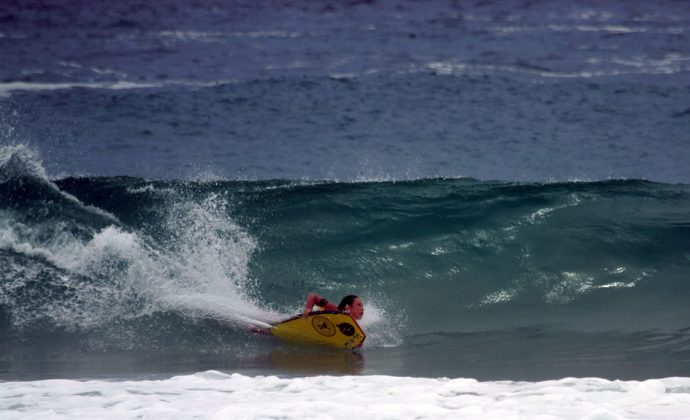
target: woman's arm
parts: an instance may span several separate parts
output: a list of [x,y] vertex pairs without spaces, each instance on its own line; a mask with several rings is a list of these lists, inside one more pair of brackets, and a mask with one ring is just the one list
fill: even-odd
[[315,305],[322,307],[326,310],[337,310],[337,305],[327,301],[326,299],[314,293],[309,293],[306,300],[305,304],[305,308],[303,312],[303,317],[306,317]]

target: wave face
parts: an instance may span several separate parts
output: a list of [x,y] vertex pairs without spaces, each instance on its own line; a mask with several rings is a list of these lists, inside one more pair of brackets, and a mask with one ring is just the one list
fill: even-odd
[[[334,300],[350,292],[362,295],[367,310],[362,324],[369,334],[367,345],[375,355],[387,349],[415,366],[400,369],[420,373],[423,363],[401,349],[472,347],[478,356],[508,341],[518,348],[545,336],[550,343],[542,352],[580,336],[579,344],[591,339],[598,355],[614,342],[656,348],[641,358],[658,358],[658,349],[678,355],[676,374],[687,373],[690,262],[690,189],[686,186],[631,180],[571,183],[535,183],[485,182],[468,179],[428,179],[402,182],[316,183],[277,181],[160,181],[121,177],[47,179],[32,152],[20,146],[5,148],[0,160],[0,333],[6,351],[37,342],[89,351],[107,350],[253,353],[268,342],[246,334],[246,324],[268,323],[299,310],[306,292],[316,291]],[[569,351],[582,356],[592,351],[591,345],[569,346]],[[428,366],[421,373],[438,373]]]

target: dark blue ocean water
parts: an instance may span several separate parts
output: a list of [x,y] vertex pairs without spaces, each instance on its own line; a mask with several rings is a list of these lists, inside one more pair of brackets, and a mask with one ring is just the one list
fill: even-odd
[[[268,374],[357,373],[529,380],[575,376],[626,378],[690,376],[690,164],[690,8],[686,2],[444,1],[298,2],[205,1],[156,4],[140,2],[4,1],[0,16],[0,378],[82,377],[164,374],[212,369]],[[272,321],[295,313],[310,290],[332,298],[355,292],[365,299],[367,344],[358,355],[289,347],[246,332],[247,324]]]
[[38,150],[50,175],[124,175],[163,178],[217,177],[223,179],[412,179],[443,176],[518,181],[630,178],[676,183],[690,180],[688,136],[690,125],[690,54],[688,6],[684,1],[638,2],[501,1],[497,2],[405,1],[359,2],[206,1],[176,1],[157,6],[146,2],[5,1],[0,17],[2,124],[4,141],[30,145]]

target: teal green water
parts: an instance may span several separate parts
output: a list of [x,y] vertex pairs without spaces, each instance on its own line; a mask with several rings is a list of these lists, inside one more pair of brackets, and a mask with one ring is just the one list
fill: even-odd
[[[208,363],[259,371],[302,372],[310,363],[274,364],[264,354],[284,350],[279,342],[245,333],[248,320],[271,321],[299,311],[305,295],[312,290],[335,300],[349,292],[361,295],[367,309],[362,324],[369,336],[361,358],[347,363],[326,359],[326,370],[439,376],[446,372],[496,378],[506,371],[528,379],[567,375],[625,376],[686,374],[688,367],[688,320],[689,219],[690,192],[686,186],[632,180],[585,183],[529,183],[485,182],[468,179],[431,179],[405,182],[315,183],[276,181],[152,181],[136,178],[66,178],[52,182],[32,172],[28,161],[16,157],[14,166],[4,165],[2,191],[1,304],[4,365],[8,373],[19,369],[18,354],[39,344],[52,346],[61,358],[73,352],[128,354],[136,359],[160,352],[189,355],[175,368],[192,370]],[[164,363],[154,363],[152,370],[172,368]]]

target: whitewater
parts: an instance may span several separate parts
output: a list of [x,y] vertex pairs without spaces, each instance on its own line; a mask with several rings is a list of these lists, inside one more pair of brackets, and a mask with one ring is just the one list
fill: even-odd
[[[117,2],[5,1],[0,12],[0,325],[0,419],[147,418],[406,418],[679,419],[690,413],[690,147],[690,15],[684,2],[589,1],[421,2],[395,0],[302,2],[226,0],[175,1],[160,5],[133,0]],[[250,332],[301,312],[309,291],[335,301],[352,292],[364,300],[366,343],[356,353],[291,344]]]
[[179,376],[163,380],[113,381],[80,381],[58,380],[9,383],[2,387],[0,412],[6,419],[20,419],[29,414],[48,419],[83,418],[175,418],[242,419],[265,418],[297,419],[310,418],[316,413],[325,419],[343,419],[359,416],[374,419],[435,419],[439,418],[514,419],[524,418],[547,419],[681,418],[690,406],[689,381],[686,377],[638,382],[609,381],[595,378],[572,378],[534,383],[505,381],[501,382],[481,382],[471,379],[429,379],[375,376],[308,377],[291,379],[272,376],[247,376],[208,371],[189,376]]

